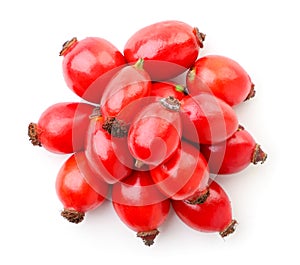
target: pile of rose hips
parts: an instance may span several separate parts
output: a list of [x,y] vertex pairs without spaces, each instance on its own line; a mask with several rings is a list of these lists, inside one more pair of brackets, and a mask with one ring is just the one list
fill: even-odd
[[[222,238],[233,232],[237,223],[232,217],[232,209],[228,195],[215,180],[216,176],[240,172],[251,163],[264,162],[267,156],[253,138],[249,132],[240,125],[234,107],[255,95],[254,86],[245,70],[235,60],[219,55],[210,55],[199,57],[199,51],[203,46],[205,35],[182,21],[163,21],[148,26],[133,34],[125,45],[123,54],[113,45],[103,38],[89,37],[79,41],[75,38],[64,43],[60,54],[63,58],[63,73],[67,86],[85,101],[78,102],[61,102],[48,107],[41,115],[38,123],[29,123],[28,134],[33,145],[41,146],[52,152],[70,155],[58,172],[56,183],[57,194],[64,207],[61,215],[71,222],[78,223],[84,219],[85,213],[99,206],[107,199],[111,201],[114,209],[122,221],[150,246],[159,232],[158,228],[166,221],[171,205],[179,218],[188,226],[201,232],[219,232]],[[185,78],[184,84],[177,84],[178,75]]]

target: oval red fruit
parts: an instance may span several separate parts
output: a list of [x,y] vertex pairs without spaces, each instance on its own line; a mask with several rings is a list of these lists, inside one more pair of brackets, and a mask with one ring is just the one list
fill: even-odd
[[122,221],[131,229],[136,232],[138,237],[142,238],[145,244],[149,246],[153,244],[155,237],[159,234],[158,228],[166,221],[170,208],[170,201],[161,194],[155,186],[151,177],[149,171],[134,171],[133,174],[122,181],[113,185],[112,192],[112,201],[114,209]]
[[114,138],[103,128],[104,122],[104,118],[101,116],[95,116],[91,118],[89,126],[86,137],[86,146],[85,151],[90,167],[106,182],[110,184],[114,183],[130,175],[132,171],[134,159],[129,152],[127,145],[127,137]]
[[163,21],[149,25],[139,30],[130,37],[124,48],[124,55],[128,63],[129,62],[134,62],[138,59],[141,58],[145,59],[145,68],[146,70],[154,81],[169,79],[182,73],[193,65],[198,56],[199,48],[203,46],[204,34],[199,33],[198,29],[180,21],[171,20],[169,21]]
[[207,144],[215,143],[224,141],[230,137],[238,129],[238,119],[234,109],[222,100],[210,94],[204,93],[194,96],[186,96],[181,101],[181,114],[183,130],[183,137],[193,142]]
[[203,232],[219,232],[222,237],[224,237],[232,233],[235,229],[236,221],[232,219],[232,210],[230,201],[228,196],[222,188],[217,182],[212,181],[209,187],[209,195],[204,203],[200,204],[191,204],[185,201],[172,200],[172,205],[175,212],[178,217],[188,226],[198,231]]
[[206,158],[209,164],[210,168],[210,172],[216,174],[231,174],[239,172],[246,168],[250,163],[256,164],[259,162],[263,163],[267,159],[267,154],[263,152],[260,146],[255,141],[251,134],[240,125],[239,128],[226,142],[212,145],[201,145],[201,151]]
[[128,144],[129,150],[133,156],[138,162],[136,166],[141,163],[153,166],[157,166],[158,165],[170,157],[176,150],[180,142],[182,131],[179,109],[179,102],[173,98],[164,99],[150,104],[143,109],[137,116],[131,125],[128,134]]
[[242,66],[235,61],[227,57],[218,55],[210,55],[199,58],[189,71],[186,78],[187,86],[190,95],[194,96],[200,93],[205,92],[211,93],[223,100],[229,105],[234,106],[254,96],[255,95],[254,86],[249,76]]
[[86,158],[83,152],[73,154],[64,162],[59,171],[56,180],[56,190],[59,200],[63,203],[64,209],[61,214],[65,218],[69,221],[74,223],[78,223],[82,221],[86,212],[94,209],[101,205],[104,202],[108,192],[108,184],[96,178],[94,172],[88,167]]
[[141,98],[149,96],[151,88],[151,82],[150,77],[143,67],[144,61],[143,59],[139,59],[134,65],[129,65],[124,67],[118,72],[114,75],[108,84],[105,88],[103,95],[101,99],[100,106],[102,115],[106,117],[115,117],[127,106],[131,103]]
[[93,112],[94,106],[85,103],[69,102],[60,102],[62,103],[57,103],[50,106],[42,113],[37,123],[30,123],[28,129],[28,135],[33,145],[41,146],[51,152],[65,154],[80,151],[84,149],[84,141],[86,132],[89,125],[89,115]]
[[194,196],[208,187],[209,172],[207,163],[205,159],[196,147],[187,142],[182,141],[180,146],[172,156],[168,160],[150,171],[153,180],[158,188],[168,197],[174,200],[184,200],[193,197],[193,200],[195,200]]
[[126,64],[124,57],[118,49],[111,43],[103,38],[93,37],[88,37],[79,41],[75,38],[65,43],[59,55],[64,56],[63,61],[63,76],[69,88],[79,96],[88,101],[99,104],[104,88],[110,79],[120,68]]

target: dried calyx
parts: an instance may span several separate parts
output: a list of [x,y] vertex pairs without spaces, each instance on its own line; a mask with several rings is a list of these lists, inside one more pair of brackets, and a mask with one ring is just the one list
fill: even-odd
[[208,188],[203,191],[202,191],[195,196],[194,196],[191,198],[186,199],[185,202],[186,202],[193,205],[200,204],[204,203],[206,201],[210,194],[209,189],[210,188]]
[[69,209],[65,209],[61,212],[61,216],[68,220],[69,222],[77,224],[83,221],[85,214],[85,213],[74,210]]
[[67,41],[62,45],[62,49],[59,54],[59,56],[62,56],[66,54],[66,53],[71,47],[72,46],[76,43],[77,43],[77,39],[78,38],[74,37],[72,39]]
[[170,97],[160,99],[160,101],[159,101],[162,106],[171,111],[179,112],[180,110],[180,101],[174,97],[172,96],[168,96]]
[[196,26],[193,30],[193,32],[195,35],[197,39],[198,44],[200,48],[203,48],[204,46],[203,41],[204,43],[206,35],[203,32],[202,34]]
[[233,219],[230,223],[224,230],[219,233],[223,238],[231,234],[235,231],[236,225],[238,224],[236,220]]
[[143,241],[146,246],[149,246],[153,245],[154,241],[154,240],[159,233],[160,232],[156,229],[153,230],[144,232],[139,232],[137,233],[137,237],[140,237]]
[[28,127],[28,133],[29,139],[34,146],[42,146],[38,136],[39,135],[38,128],[36,123],[30,123]]
[[102,126],[103,129],[105,130],[114,137],[121,138],[126,136],[128,132],[128,125],[126,124],[121,120],[119,120],[114,117],[111,117],[107,118]]
[[251,88],[249,93],[244,101],[246,101],[254,97],[256,93],[255,88],[254,90],[255,86],[252,82],[251,87]]
[[255,148],[253,153],[251,162],[254,164],[256,164],[260,162],[261,162],[262,165],[266,160],[267,159],[267,155],[261,148],[259,144],[256,144]]

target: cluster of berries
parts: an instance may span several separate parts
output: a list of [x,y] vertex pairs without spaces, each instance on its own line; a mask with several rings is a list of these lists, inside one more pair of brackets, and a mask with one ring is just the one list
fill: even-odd
[[[84,219],[85,213],[98,207],[107,199],[111,201],[114,209],[122,221],[150,246],[159,232],[158,228],[166,221],[171,206],[183,222],[194,229],[204,232],[219,232],[222,238],[233,232],[237,222],[233,219],[230,200],[223,188],[216,181],[217,176],[240,172],[251,163],[264,162],[267,156],[256,142],[249,132],[240,125],[234,107],[255,95],[254,86],[247,72],[235,61],[227,57],[216,55],[198,56],[206,35],[182,21],[162,21],[143,28],[132,35],[127,42],[122,53],[112,44],[103,38],[89,37],[79,41],[75,38],[64,43],[60,54],[63,58],[63,73],[67,86],[84,100],[80,102],[61,102],[48,107],[41,115],[38,122],[29,124],[28,134],[33,145],[42,146],[51,152],[70,155],[58,172],[56,183],[57,194],[64,207],[61,215],[71,222],[78,223]],[[176,82],[180,77],[184,79],[184,84]]]

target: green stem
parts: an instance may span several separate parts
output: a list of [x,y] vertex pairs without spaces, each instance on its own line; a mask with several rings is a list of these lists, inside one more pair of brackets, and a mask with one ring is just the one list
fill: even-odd
[[135,68],[140,70],[144,69],[144,59],[143,58],[139,58],[138,60],[134,65]]

